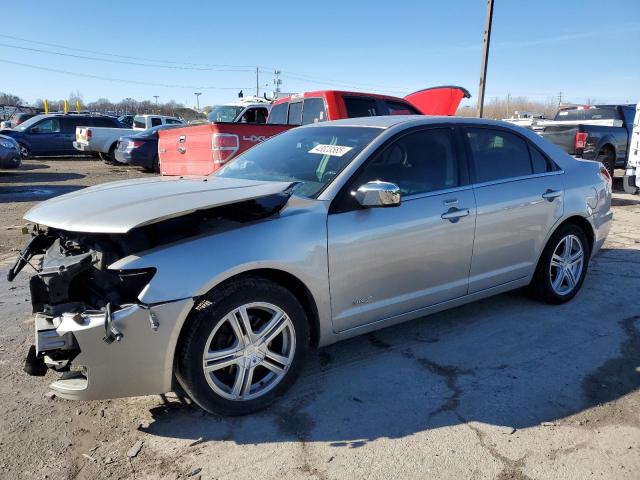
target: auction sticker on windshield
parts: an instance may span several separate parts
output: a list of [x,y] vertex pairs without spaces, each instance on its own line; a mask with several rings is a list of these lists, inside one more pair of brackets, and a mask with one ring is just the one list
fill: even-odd
[[353,147],[344,146],[336,145],[322,144],[318,144],[308,151],[311,153],[334,156],[340,157],[344,155],[350,151]]

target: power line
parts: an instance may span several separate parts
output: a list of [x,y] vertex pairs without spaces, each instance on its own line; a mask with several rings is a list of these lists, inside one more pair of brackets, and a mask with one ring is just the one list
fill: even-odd
[[208,71],[243,72],[247,72],[249,68],[253,69],[255,67],[251,67],[232,69],[220,67],[194,67],[154,64],[147,64],[123,60],[113,60],[74,54],[53,51],[0,43],[0,47],[5,47],[48,54],[81,59],[111,63],[131,65],[147,67],[185,70]]
[[238,87],[240,86],[228,87],[189,85],[165,84],[117,78],[110,77],[106,77],[95,75],[50,68],[2,59],[0,59],[0,63],[10,64],[45,71],[75,76],[95,79],[128,84],[132,84],[170,88],[213,90],[237,90],[251,87]]

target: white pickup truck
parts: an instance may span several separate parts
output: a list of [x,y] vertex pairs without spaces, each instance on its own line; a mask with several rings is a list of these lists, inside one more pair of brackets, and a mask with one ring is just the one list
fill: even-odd
[[186,123],[177,118],[168,116],[147,114],[145,115],[136,115],[133,120],[133,128],[79,127],[76,128],[76,139],[73,143],[74,148],[85,153],[97,152],[104,161],[111,162],[115,162],[115,152],[119,138],[132,132],[146,130],[152,127],[163,125],[183,124]]

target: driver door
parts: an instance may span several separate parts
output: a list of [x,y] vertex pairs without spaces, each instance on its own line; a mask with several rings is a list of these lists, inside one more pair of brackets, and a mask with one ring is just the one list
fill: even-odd
[[31,148],[32,155],[52,155],[59,154],[63,149],[63,136],[61,126],[60,117],[53,116],[44,119],[33,126],[29,130],[28,138]]
[[[396,140],[371,158],[358,172],[336,200],[328,217],[328,239],[329,273],[333,322],[335,331],[343,331],[467,295],[468,281],[474,237],[476,208],[474,193],[469,185],[466,163],[453,128],[432,128],[411,132]],[[394,207],[361,208],[349,192],[374,179],[394,183],[401,189],[401,205]]]

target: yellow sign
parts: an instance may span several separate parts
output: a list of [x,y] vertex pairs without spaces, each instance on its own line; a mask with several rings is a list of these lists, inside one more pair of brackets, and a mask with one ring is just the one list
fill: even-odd
[[48,102],[45,98],[44,103],[44,108],[45,114],[48,114],[49,112],[49,107]]
[[78,100],[76,100],[76,112],[79,113],[80,113],[81,105],[80,106],[80,101]]
[[64,100],[64,113],[67,114],[69,110],[68,105],[68,101],[66,100]]

